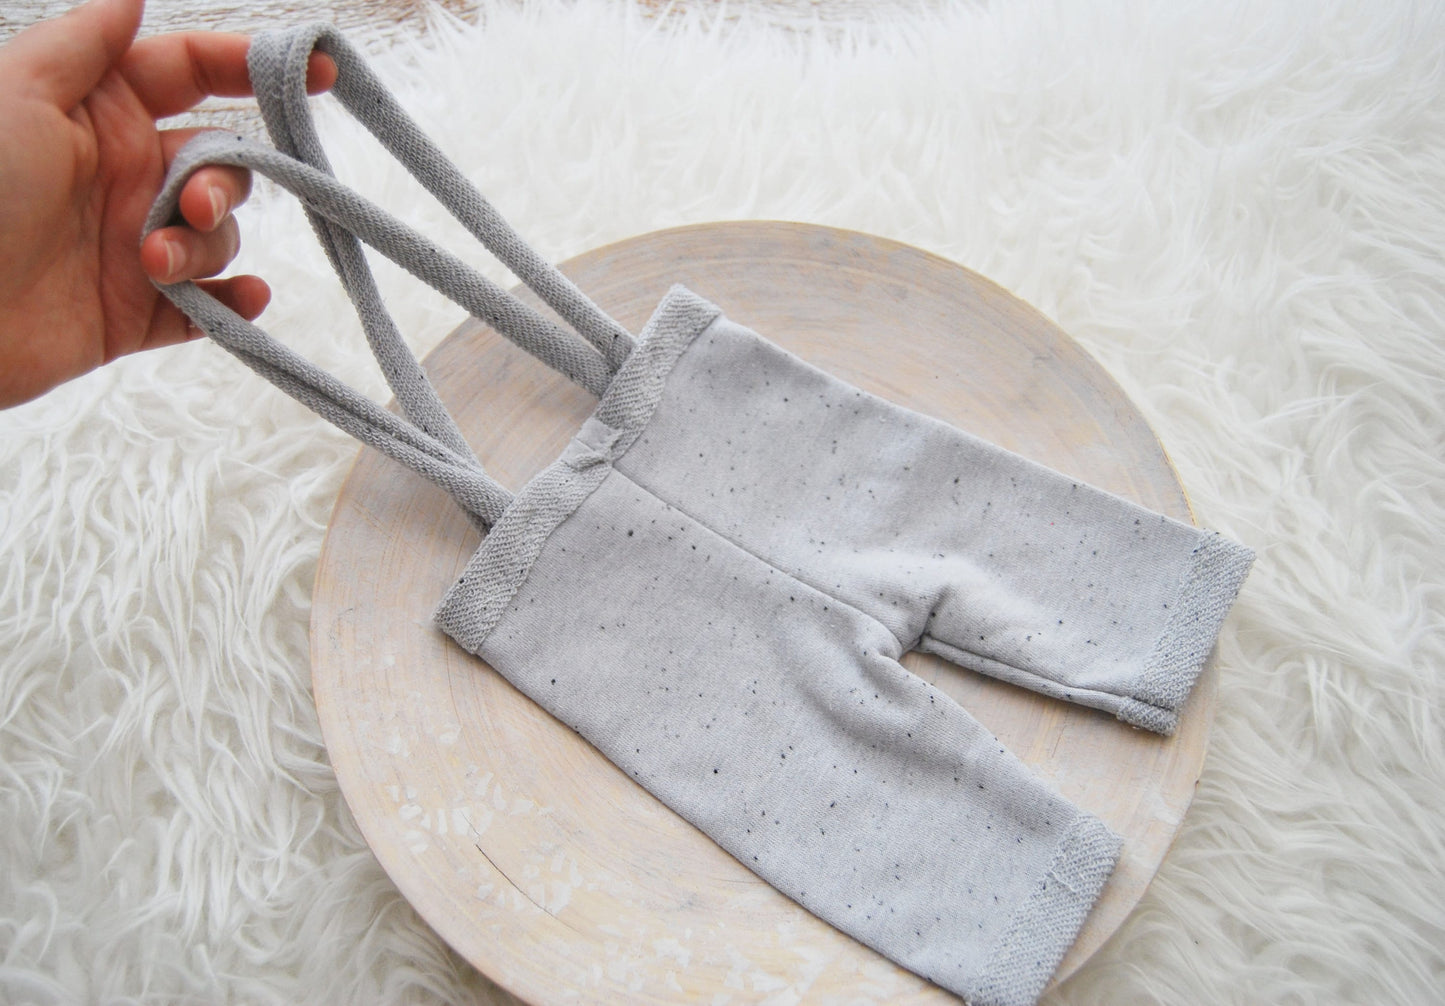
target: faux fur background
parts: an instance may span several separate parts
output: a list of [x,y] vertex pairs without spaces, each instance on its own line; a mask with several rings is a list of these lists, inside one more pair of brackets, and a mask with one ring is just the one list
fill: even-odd
[[[540,3],[486,8],[480,27],[439,19],[425,40],[378,51],[379,68],[418,117],[543,254],[556,260],[640,231],[721,218],[788,218],[870,231],[936,251],[991,277],[1049,314],[1100,358],[1145,412],[1174,458],[1202,521],[1254,546],[1260,557],[1219,646],[1220,702],[1205,774],[1180,838],[1134,916],[1051,1003],[1440,1003],[1445,983],[1445,671],[1445,18],[1438,3],[1080,3],[1002,0],[850,30],[790,30],[693,14],[651,22],[624,5]],[[506,1002],[441,942],[397,894],[359,837],[325,758],[308,689],[308,597],[326,519],[355,447],[211,345],[199,344],[123,361],[0,419],[0,1002]],[[295,206],[263,186],[244,218],[244,267],[272,279],[271,331],[381,399],[384,388]],[[473,245],[328,105],[323,126],[342,176],[459,249]],[[461,320],[457,310],[382,268],[398,319],[423,353]]]

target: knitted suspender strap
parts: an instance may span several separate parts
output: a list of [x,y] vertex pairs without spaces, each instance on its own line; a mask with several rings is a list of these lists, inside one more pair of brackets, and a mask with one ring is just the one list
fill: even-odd
[[[175,219],[181,187],[194,171],[206,164],[234,165],[261,173],[294,194],[313,212],[355,235],[478,317],[484,319],[544,360],[588,387],[605,388],[610,376],[600,355],[573,339],[568,346],[591,353],[580,373],[563,367],[550,337],[533,346],[514,333],[536,334],[527,315],[542,321],[517,300],[420,235],[326,174],[276,151],[233,134],[202,133],[180,151],[144,226],[145,235]],[[488,476],[474,458],[373,403],[301,357],[191,282],[157,285],[160,291],[216,341],[273,383],[357,439],[380,450],[447,490],[464,510],[486,526],[494,523],[511,500],[511,494]],[[357,306],[364,316],[386,311],[380,302]],[[392,349],[398,354],[411,355],[398,338]],[[385,329],[373,319],[368,331]]]
[[[319,242],[358,312],[369,344],[405,415],[423,431],[431,434],[465,458],[475,460],[474,455],[388,314],[360,245],[355,236],[307,207],[305,211]],[[306,103],[306,65],[310,42],[291,31],[254,39],[248,52],[248,67],[265,123],[276,148],[328,174],[334,174],[319,145]],[[291,65],[277,56],[293,38],[308,45],[300,55],[300,109],[282,98],[288,91],[287,72]]]
[[[339,74],[331,92],[429,192],[491,252],[590,343],[606,361],[608,374],[614,373],[633,348],[633,338],[524,241],[404,111],[352,47],[332,25],[319,23],[288,30],[259,33],[252,41],[247,60],[253,87],[276,149],[327,173],[331,172],[312,119],[306,91],[307,62],[312,49],[326,53],[335,63]],[[355,244],[342,234],[336,236],[337,245]],[[338,261],[329,241],[322,237],[334,264]],[[313,217],[319,233],[328,228]]]
[[[267,176],[300,198],[320,242],[358,312],[369,343],[409,423],[380,408],[297,355],[190,283],[157,286],[214,339],[258,372],[354,437],[384,452],[447,490],[480,527],[490,526],[512,499],[509,493],[486,474],[396,328],[383,303],[360,244],[365,241],[550,366],[600,397],[634,346],[632,337],[527,245],[404,112],[346,41],[327,24],[256,35],[247,57],[260,109],[279,152],[228,134],[202,134],[178,154],[145,227],[146,234],[174,218],[181,187],[192,172],[207,162],[248,167]],[[313,48],[326,53],[338,66],[334,95],[477,238],[586,339],[560,327],[341,184],[333,176],[311,116],[305,85],[307,64]]]

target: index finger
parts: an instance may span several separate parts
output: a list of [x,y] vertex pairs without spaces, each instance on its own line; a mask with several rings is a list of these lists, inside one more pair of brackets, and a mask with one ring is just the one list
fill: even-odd
[[[251,38],[242,34],[206,32],[187,32],[150,37],[135,42],[120,62],[121,73],[152,116],[159,118],[184,112],[209,96],[234,97],[249,96],[252,92],[246,60]],[[318,93],[329,88],[336,78],[335,64],[323,54],[312,53],[308,67],[308,92]]]

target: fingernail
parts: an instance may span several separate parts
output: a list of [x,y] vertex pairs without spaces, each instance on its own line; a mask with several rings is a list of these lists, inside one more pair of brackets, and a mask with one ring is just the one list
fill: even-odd
[[213,186],[209,193],[210,204],[213,212],[212,223],[213,227],[219,224],[225,217],[230,209],[226,195],[221,188]]
[[175,240],[168,240],[164,243],[167,259],[166,278],[170,283],[180,279],[188,258],[187,252],[182,242]]

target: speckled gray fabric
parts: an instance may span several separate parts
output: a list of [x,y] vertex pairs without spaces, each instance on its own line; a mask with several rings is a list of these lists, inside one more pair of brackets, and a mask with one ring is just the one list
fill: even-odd
[[1136,725],[1169,734],[1253,557],[1250,551],[1220,536],[1152,513],[933,420],[862,392],[801,361],[741,326],[723,319],[706,330],[670,374],[651,421],[630,451],[616,461],[620,471],[784,571],[861,609],[888,627],[906,647],[939,654],[961,665],[1064,700],[1105,710]]
[[[596,410],[561,456],[513,497],[486,476],[427,387],[419,390],[415,360],[389,360],[386,369],[416,426],[362,399],[187,283],[161,289],[217,341],[337,424],[439,483],[490,531],[436,611],[436,623],[749,868],[820,918],[973,1003],[1014,1006],[1035,1001],[1112,873],[1121,842],[1107,827],[1042,784],[964,709],[898,663],[910,648],[935,652],[973,669],[1164,732],[1170,731],[1252,560],[1248,549],[1140,508],[838,381],[727,319],[705,299],[675,286],[636,342],[573,312],[573,334],[524,311],[458,261],[339,185],[303,135],[297,146],[310,165],[232,136],[197,139],[180,154],[147,226],[165,223],[187,174],[203,163],[241,164],[265,173],[302,197],[364,317],[382,310],[351,233],[374,245],[541,357],[604,392]],[[359,64],[334,35],[311,28],[265,44],[291,75],[319,37],[350,79]],[[369,318],[368,333],[379,356],[406,352],[389,319]],[[269,112],[271,126],[295,141],[298,112]],[[367,122],[387,144],[394,109]]]
[[[597,409],[561,457],[520,492],[436,610],[439,625],[769,883],[818,916],[903,965],[978,1004],[1033,1003],[1072,941],[1117,860],[1120,839],[1042,784],[965,710],[898,663],[909,646],[888,623],[829,584],[813,583],[748,548],[733,529],[700,518],[697,494],[663,495],[648,486],[632,456],[649,447],[674,377],[695,355],[704,362],[715,335],[734,328],[707,302],[680,287],[670,291]],[[733,396],[693,404],[700,421],[759,404],[734,386]],[[784,353],[779,378],[804,365]],[[765,429],[757,449],[779,433]]]
[[699,296],[677,286],[666,297],[593,415],[559,459],[523,490],[437,609],[438,624],[766,880],[814,913],[912,970],[979,1004],[1032,1003],[1072,941],[1117,860],[1118,837],[1041,784],[962,708],[897,663],[907,649],[924,648],[1042,692],[1107,710],[1137,725],[1169,730],[1249,566],[1250,551],[1223,538],[1169,520],[839,382],[730,321]]

